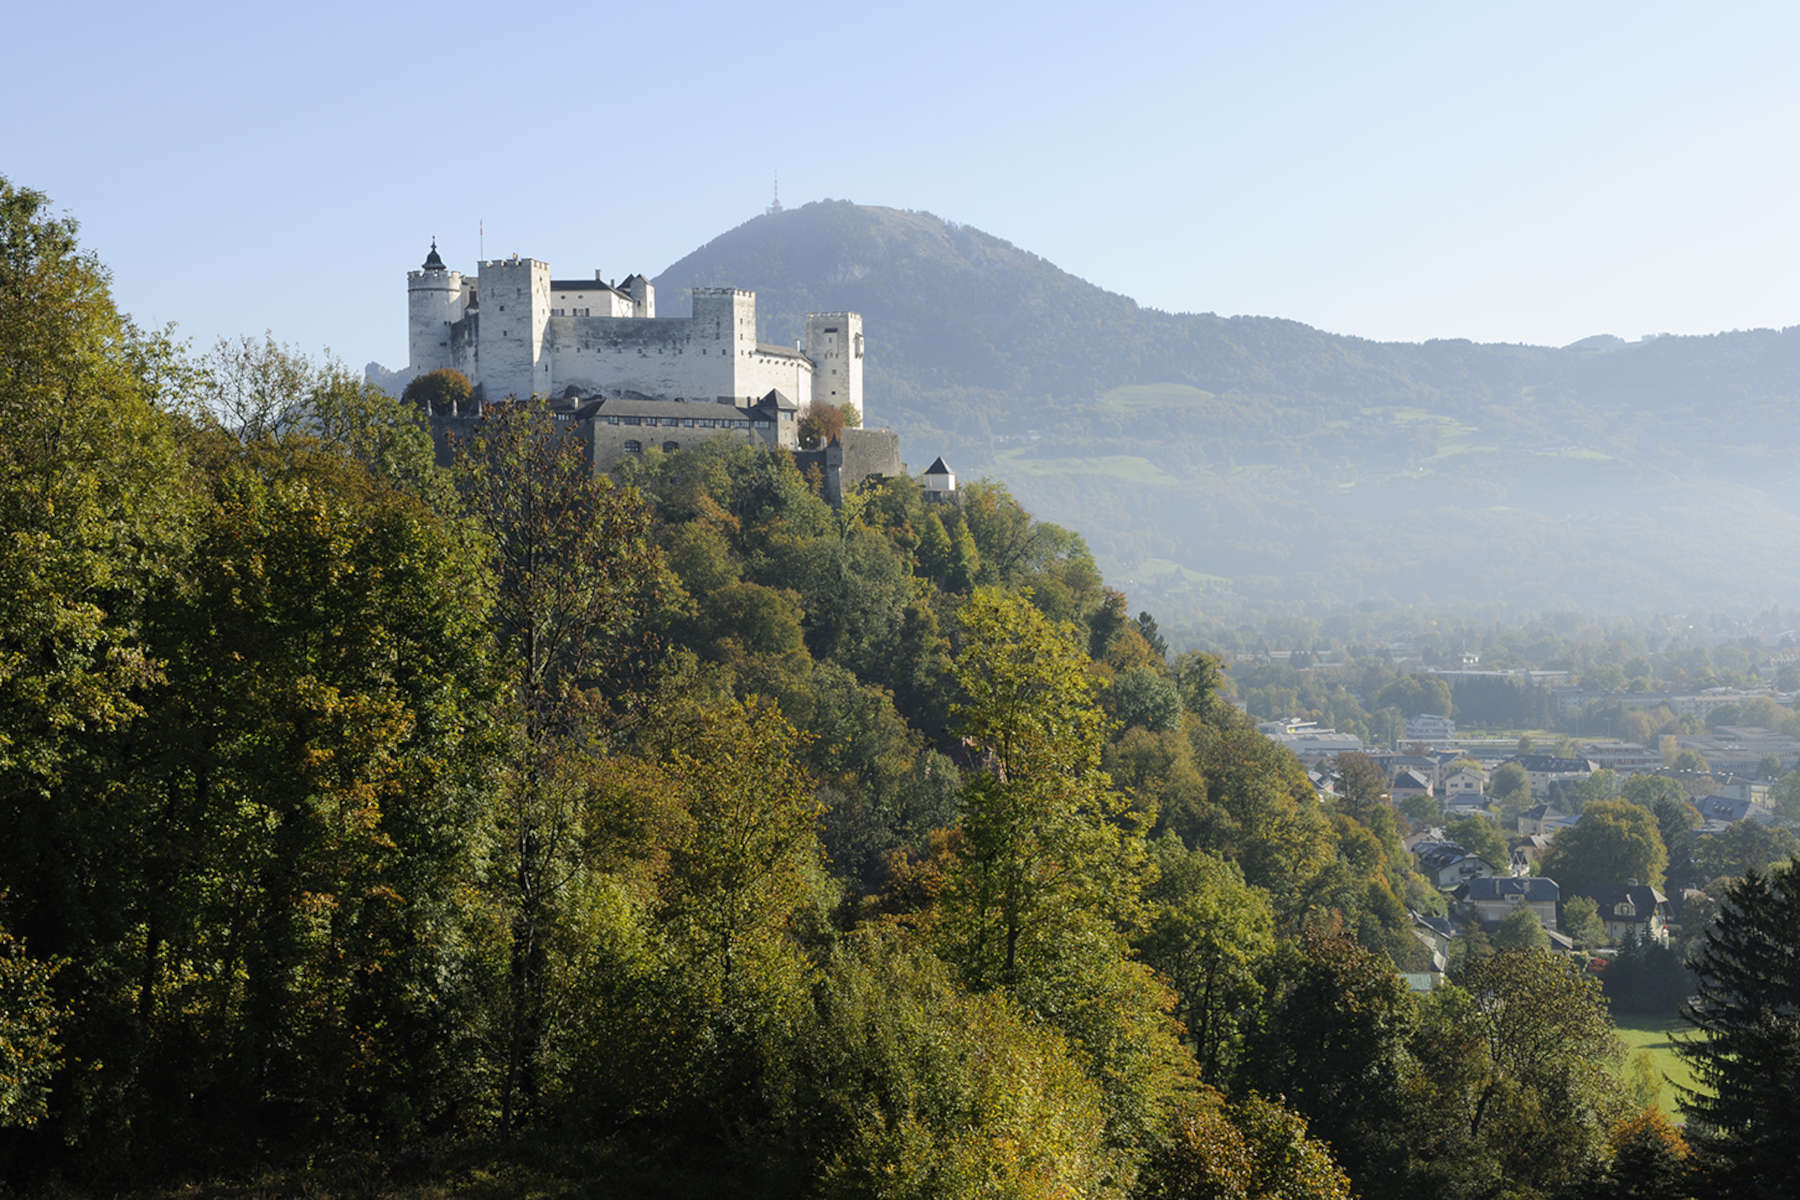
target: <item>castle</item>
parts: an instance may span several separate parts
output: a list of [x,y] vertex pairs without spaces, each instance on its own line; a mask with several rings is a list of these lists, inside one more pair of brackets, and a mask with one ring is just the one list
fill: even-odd
[[554,279],[544,261],[516,257],[481,261],[475,278],[447,268],[434,242],[421,268],[408,272],[409,372],[414,376],[445,367],[462,371],[488,398],[537,395],[553,398],[633,394],[669,400],[731,401],[750,406],[778,391],[802,417],[815,406],[852,405],[860,421],[863,411],[863,335],[859,313],[809,313],[801,348],[758,342],[754,293],[732,288],[694,288],[691,317],[658,317],[653,284],[640,274],[609,284],[597,270],[593,279]]
[[[671,452],[722,437],[792,452],[799,468],[819,471],[825,497],[834,505],[866,478],[905,475],[897,433],[859,428],[864,416],[862,316],[851,312],[808,314],[803,344],[797,349],[758,341],[754,292],[730,288],[694,288],[690,317],[658,317],[653,285],[641,274],[610,284],[596,270],[594,279],[555,280],[544,262],[516,257],[482,261],[474,279],[446,267],[434,242],[421,268],[408,272],[409,377],[448,367],[466,374],[484,399],[542,395],[584,444],[588,461],[596,472],[652,450]],[[852,406],[857,418],[827,445],[803,449],[798,440],[798,423],[812,408]],[[468,412],[431,414],[440,457],[450,455],[449,434],[476,416]]]

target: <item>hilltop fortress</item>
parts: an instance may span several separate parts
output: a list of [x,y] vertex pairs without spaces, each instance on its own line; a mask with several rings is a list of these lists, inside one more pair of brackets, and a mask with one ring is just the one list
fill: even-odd
[[[860,428],[864,416],[862,319],[854,312],[808,314],[804,341],[792,348],[758,341],[754,292],[722,287],[693,289],[690,317],[658,317],[654,287],[642,274],[614,283],[602,278],[557,280],[543,261],[513,257],[479,262],[479,275],[468,277],[444,264],[434,241],[421,268],[408,272],[408,379],[447,367],[463,372],[478,389],[475,411],[430,415],[440,455],[449,456],[452,434],[477,417],[480,402],[533,395],[544,397],[585,444],[588,461],[597,472],[650,451],[672,452],[720,437],[792,452],[799,468],[819,471],[825,497],[834,504],[866,478],[904,475],[897,433]],[[857,418],[827,445],[803,449],[798,438],[799,423],[813,408],[852,407]]]
[[799,348],[758,342],[754,293],[732,288],[695,288],[690,317],[658,317],[653,285],[641,274],[610,284],[596,271],[593,279],[554,279],[546,262],[517,256],[480,262],[477,277],[447,268],[434,243],[422,267],[408,273],[409,373],[416,376],[442,367],[459,369],[490,398],[537,395],[553,398],[632,394],[668,400],[732,401],[749,406],[778,391],[802,417],[815,406],[851,405],[862,416],[864,337],[859,313],[811,313]]

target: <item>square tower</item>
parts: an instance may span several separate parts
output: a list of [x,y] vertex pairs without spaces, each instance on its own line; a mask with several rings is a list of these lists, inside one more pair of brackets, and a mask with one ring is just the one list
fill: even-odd
[[860,420],[863,415],[863,367],[864,345],[861,315],[853,312],[808,314],[806,352],[814,365],[812,400],[815,407],[851,404]]
[[480,315],[477,355],[479,379],[486,400],[495,401],[511,396],[527,398],[534,394],[549,395],[551,385],[549,357],[543,352],[550,308],[550,273],[546,262],[515,257],[481,262],[477,288]]

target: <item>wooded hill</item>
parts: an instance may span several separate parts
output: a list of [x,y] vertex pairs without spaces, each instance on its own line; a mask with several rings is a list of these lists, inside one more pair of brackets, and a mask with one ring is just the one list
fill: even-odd
[[1793,592],[1800,568],[1783,550],[1800,530],[1794,449],[1800,444],[1800,327],[1628,342],[1597,336],[1560,349],[1452,341],[1383,344],[1267,317],[1173,314],[1144,308],[989,234],[921,213],[827,201],[752,219],[677,262],[655,280],[669,312],[682,311],[684,288],[725,283],[756,290],[764,339],[792,342],[807,311],[854,309],[866,316],[871,419],[900,431],[913,458],[943,452],[960,473],[1002,479],[1031,510],[1083,533],[1104,570],[1177,626],[1260,611],[1377,601],[1532,611],[1558,606],[1622,612],[1704,605],[1738,610]]

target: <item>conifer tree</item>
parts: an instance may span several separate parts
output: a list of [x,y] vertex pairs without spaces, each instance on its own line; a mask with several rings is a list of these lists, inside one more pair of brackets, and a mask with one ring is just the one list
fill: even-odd
[[1791,863],[1765,875],[1752,871],[1727,891],[1720,914],[1693,961],[1697,989],[1683,1014],[1696,1033],[1677,1047],[1694,1072],[1698,1086],[1684,1095],[1682,1105],[1710,1193],[1745,1198],[1791,1195],[1795,1147],[1800,1144],[1800,865]]

